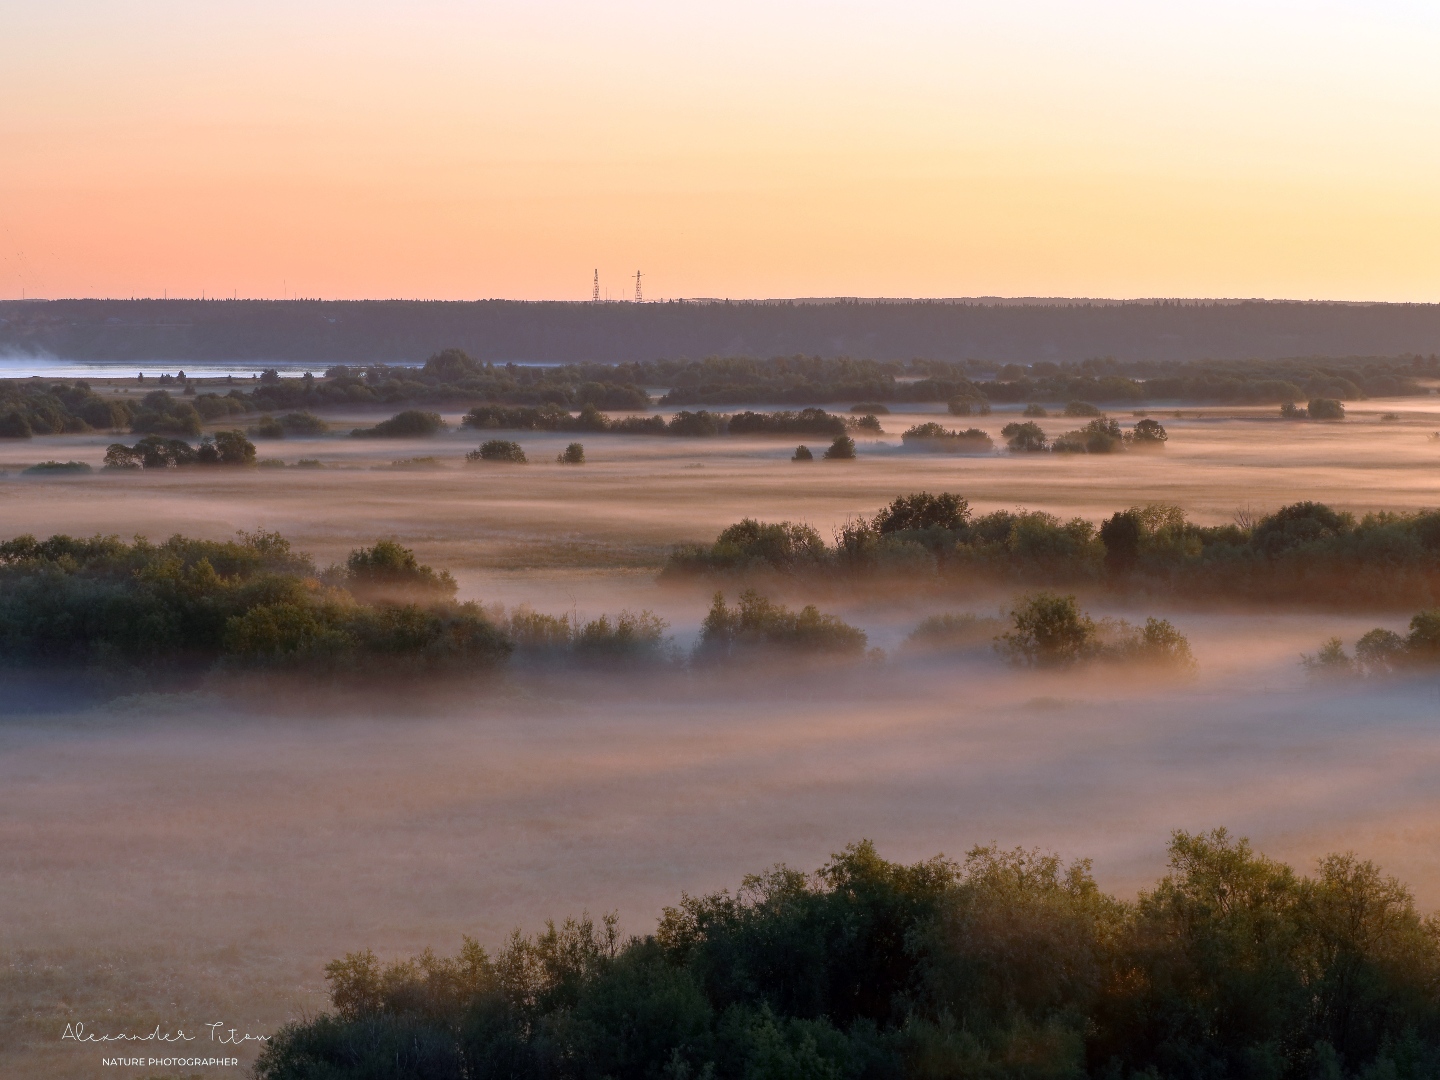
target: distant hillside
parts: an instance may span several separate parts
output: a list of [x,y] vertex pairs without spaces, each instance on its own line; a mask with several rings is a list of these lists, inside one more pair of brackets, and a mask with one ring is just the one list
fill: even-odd
[[852,301],[619,303],[350,301],[61,301],[0,302],[0,353],[45,354],[73,360],[184,361],[418,362],[439,349],[455,345],[481,361],[616,362],[679,357],[817,355],[899,360],[1075,361],[1108,355],[1120,360],[1272,359],[1297,356],[1389,356],[1440,353],[1440,305],[1267,302],[1178,302]]

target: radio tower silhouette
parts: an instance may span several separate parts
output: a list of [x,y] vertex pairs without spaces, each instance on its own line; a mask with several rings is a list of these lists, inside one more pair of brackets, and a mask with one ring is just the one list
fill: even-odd
[[598,279],[598,267],[594,272],[594,277],[592,291],[592,302],[597,303],[600,301],[600,295]]
[[635,285],[634,300],[637,304],[643,302],[641,282],[641,272],[637,270],[635,277]]

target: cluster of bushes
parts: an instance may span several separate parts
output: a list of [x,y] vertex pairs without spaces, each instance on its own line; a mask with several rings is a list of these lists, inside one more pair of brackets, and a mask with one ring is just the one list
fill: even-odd
[[94,393],[87,382],[42,385],[29,380],[0,380],[0,438],[30,438],[31,436],[119,429],[130,425],[131,411],[127,403],[106,399]]
[[371,951],[352,953],[326,967],[332,1009],[280,1028],[256,1062],[260,1080],[392,1080],[674,1078],[910,1080],[917,1077],[1086,1078],[1431,1077],[1440,1071],[1440,928],[1418,910],[1407,887],[1351,854],[1325,856],[1307,877],[1221,830],[1171,837],[1167,874],[1131,902],[1102,892],[1084,859],[1068,864],[1042,851],[974,847],[960,863],[940,857],[910,865],[888,862],[867,841],[850,846],[812,874],[780,866],[746,877],[737,891],[681,897],[648,935],[625,938],[613,918],[569,920],[530,936],[517,932],[493,955],[469,937],[454,958],[432,953],[383,965]]
[[1345,408],[1341,401],[1330,398],[1319,398],[1311,400],[1305,407],[1297,406],[1294,402],[1288,400],[1281,405],[1280,417],[1289,419],[1343,420],[1345,416]]
[[466,460],[470,462],[484,461],[520,464],[527,464],[527,457],[522,447],[516,442],[505,440],[488,440],[476,450],[467,453]]
[[305,437],[325,434],[329,429],[329,425],[319,417],[307,411],[288,413],[277,418],[269,415],[261,416],[250,433],[260,438],[273,439],[283,439],[287,437]]
[[104,460],[104,468],[113,470],[163,469],[194,465],[248,466],[256,463],[256,447],[239,431],[219,431],[206,436],[196,447],[181,439],[153,435],[145,437],[132,446],[114,442],[107,449]]
[[778,649],[813,653],[864,654],[867,642],[866,632],[844,622],[836,616],[820,612],[813,604],[796,612],[772,601],[752,589],[742,592],[735,607],[727,605],[723,593],[717,592],[703,624],[696,655],[699,660],[727,659],[771,653]]
[[352,437],[365,438],[399,438],[432,436],[443,430],[445,426],[440,414],[419,410],[404,410],[394,416],[371,427],[353,429],[350,433]]
[[584,432],[695,437],[716,436],[724,434],[753,435],[815,434],[840,437],[852,429],[880,433],[880,422],[872,415],[848,418],[812,408],[795,411],[761,412],[747,411],[732,415],[713,413],[706,410],[680,411],[667,420],[659,415],[613,418],[588,404],[576,415],[558,406],[523,407],[487,404],[472,408],[461,423],[474,429],[509,429],[563,432]]
[[902,443],[906,448],[934,452],[957,453],[987,453],[993,449],[994,443],[988,433],[976,428],[962,430],[946,428],[939,423],[927,422],[909,428],[902,435]]
[[278,534],[259,532],[223,543],[175,536],[160,545],[101,536],[83,540],[59,535],[42,541],[26,535],[0,544],[0,662],[34,668],[197,672],[218,668],[286,668],[366,672],[473,670],[491,667],[508,656],[513,644],[474,604],[454,604],[454,580],[416,562],[412,553],[390,542],[352,553],[347,563],[322,575]]
[[1188,521],[1180,508],[1157,503],[1119,511],[1099,525],[1078,517],[1065,521],[1046,513],[1021,509],[973,515],[967,501],[956,495],[919,493],[899,497],[875,516],[848,521],[827,544],[811,526],[791,522],[767,523],[746,519],[722,531],[712,545],[680,545],[669,554],[666,575],[768,573],[854,577],[888,573],[918,578],[983,579],[1053,585],[1084,582],[1202,597],[1222,595],[1326,605],[1361,603],[1413,606],[1440,603],[1440,512],[1371,513],[1359,518],[1312,501],[1289,504],[1272,513],[1207,527]]
[[[1113,453],[1127,448],[1152,449],[1163,447],[1168,439],[1168,433],[1159,422],[1148,418],[1139,420],[1130,431],[1122,431],[1118,421],[1100,416],[1091,420],[1082,428],[1063,433],[1051,443],[1041,426],[1032,420],[1006,424],[1001,432],[1011,453]],[[1044,416],[1044,410],[1031,414],[1027,408],[1027,414]]]
[[523,653],[536,660],[565,659],[605,666],[621,663],[650,663],[673,662],[676,658],[666,634],[668,623],[648,609],[637,613],[625,609],[613,617],[605,614],[583,622],[573,616],[555,616],[536,612],[524,605],[513,610],[506,619],[502,610],[498,612],[512,639]]
[[1355,642],[1353,657],[1346,653],[1341,638],[1329,638],[1314,655],[1302,656],[1302,664],[1313,673],[1321,675],[1349,675],[1380,676],[1405,671],[1431,670],[1440,665],[1440,608],[1432,608],[1419,612],[1411,618],[1406,635],[1382,628],[1371,629]]
[[1195,664],[1187,639],[1166,620],[1148,618],[1144,626],[1136,628],[1123,619],[1104,619],[1097,623],[1079,609],[1076,598],[1043,592],[1022,598],[1011,611],[1013,628],[995,639],[995,649],[1015,666],[1042,667],[1063,667],[1095,660],[1119,661],[1175,669],[1191,669]]

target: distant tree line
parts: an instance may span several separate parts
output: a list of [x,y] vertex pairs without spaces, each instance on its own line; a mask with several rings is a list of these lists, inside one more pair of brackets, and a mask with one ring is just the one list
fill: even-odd
[[[1417,379],[1440,376],[1440,360],[1418,357],[1188,363],[1177,365],[1092,359],[1079,364],[912,361],[908,363],[798,356],[762,360],[745,357],[553,366],[483,363],[456,349],[445,349],[419,365],[333,365],[319,378],[282,379],[274,370],[256,380],[241,380],[223,394],[168,376],[138,404],[96,394],[86,382],[43,384],[30,380],[0,381],[0,438],[129,428],[135,433],[182,437],[199,435],[201,424],[249,413],[301,413],[329,407],[443,404],[490,404],[562,411],[644,411],[653,403],[645,387],[669,388],[659,401],[664,406],[763,404],[813,406],[842,402],[949,402],[959,415],[988,410],[988,403],[1085,400],[1127,404],[1166,400],[1190,403],[1281,403],[1426,393]],[[613,421],[641,432],[651,416]],[[177,385],[184,385],[178,400],[170,392]]]
[[895,580],[990,581],[1059,585],[1085,583],[1113,588],[1192,596],[1282,600],[1321,605],[1440,603],[1440,511],[1370,513],[1359,518],[1314,501],[1298,502],[1259,516],[1240,515],[1232,524],[1205,526],[1190,522],[1179,507],[1153,503],[1119,511],[1101,523],[1020,509],[977,515],[960,495],[921,492],[899,497],[873,516],[847,521],[828,542],[810,525],[792,522],[768,523],[747,519],[724,529],[711,545],[681,545],[671,552],[663,574],[673,577],[696,575],[815,577],[838,580],[883,577]]
[[255,1069],[260,1080],[609,1080],[812,1078],[819,1080],[910,1080],[914,1078],[1230,1080],[1349,1078],[1420,1080],[1440,1074],[1440,923],[1417,908],[1406,886],[1353,854],[1327,855],[1308,876],[1255,851],[1247,841],[1218,830],[1172,835],[1167,874],[1131,902],[1101,891],[1086,860],[1069,863],[1037,850],[975,847],[959,862],[940,857],[910,865],[885,861],[870,842],[852,844],[812,874],[781,865],[744,878],[738,891],[680,897],[649,934],[625,938],[613,918],[568,920],[529,936],[518,931],[493,953],[470,938],[453,958],[431,953],[384,964],[370,951],[352,953],[326,967],[331,1009],[287,1024],[264,1048]]

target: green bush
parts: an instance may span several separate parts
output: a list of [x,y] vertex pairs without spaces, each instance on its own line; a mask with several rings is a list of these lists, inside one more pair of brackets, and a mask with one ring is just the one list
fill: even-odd
[[413,551],[392,540],[380,540],[373,547],[357,549],[350,553],[343,568],[334,568],[326,574],[328,579],[364,601],[409,599],[415,596],[453,597],[459,589],[451,573],[420,563]]
[[1031,403],[1026,405],[1022,412],[1022,415],[1033,418],[1043,418],[1048,416],[1048,410],[1040,404]]
[[527,459],[523,449],[517,442],[502,440],[488,440],[477,449],[466,454],[466,460],[471,462],[484,461],[515,463],[526,463]]
[[808,605],[797,613],[774,603],[752,589],[743,591],[735,608],[728,607],[722,593],[716,593],[701,630],[701,636],[696,652],[697,658],[708,659],[726,658],[778,648],[820,653],[863,654],[867,640],[865,632],[847,624],[835,616],[821,613],[814,605]]
[[959,863],[942,857],[907,865],[885,861],[868,840],[848,847],[810,874],[781,865],[746,877],[735,892],[681,896],[648,935],[623,937],[614,917],[551,922],[538,934],[515,933],[492,954],[468,937],[453,958],[431,953],[386,964],[367,949],[327,965],[331,1010],[286,1024],[263,1048],[255,1069],[258,1080],[460,1080],[473,1077],[552,1078],[799,1077],[876,1080],[941,1077],[1035,1080],[1093,1077],[1427,1077],[1440,1063],[1440,940],[1404,885],[1353,855],[1326,855],[1306,877],[1220,829],[1171,836],[1166,874],[1132,902],[1103,893],[1084,859],[1068,864],[1042,851],[976,846]]
[[73,460],[62,462],[54,460],[48,460],[22,470],[22,475],[44,475],[87,474],[93,471],[89,464]]
[[916,626],[906,638],[905,646],[932,649],[950,649],[983,644],[991,644],[1005,624],[1000,619],[964,612],[929,616]]
[[583,444],[576,442],[571,442],[557,456],[557,463],[576,465],[585,463],[585,453]]
[[1082,401],[1071,401],[1064,407],[1064,416],[1069,417],[1099,417],[1103,416],[1102,410],[1090,403]]
[[1001,436],[1006,439],[1009,450],[1014,453],[1046,451],[1047,438],[1042,428],[1033,422],[1012,422],[1003,426]]
[[800,444],[796,449],[790,460],[798,462],[805,461],[813,461],[814,456],[811,450],[805,444]]
[[443,429],[445,425],[438,413],[415,410],[406,410],[370,428],[353,429],[350,436],[370,438],[383,437],[392,438],[433,436]]
[[970,518],[970,507],[966,499],[946,491],[934,496],[926,491],[898,497],[873,518],[873,528],[880,533],[933,529],[955,530],[963,528]]
[[201,431],[201,417],[193,405],[176,400],[165,390],[157,390],[147,394],[134,414],[131,424],[132,433],[170,437],[198,436]]
[[1012,629],[995,639],[996,650],[1015,666],[1066,667],[1083,661],[1106,660],[1183,670],[1195,667],[1188,640],[1167,621],[1151,618],[1139,629],[1123,620],[1103,620],[1098,624],[1078,608],[1075,597],[1043,592],[1023,597],[1011,611]]
[[260,417],[250,432],[258,438],[269,439],[284,439],[287,431],[281,421],[269,415]]
[[891,410],[885,405],[880,403],[867,402],[863,402],[852,405],[849,411],[853,414],[865,414],[878,416],[889,415]]
[[[730,416],[726,429],[732,435],[757,434],[804,434],[834,436],[846,434],[847,426],[843,417],[828,413],[818,408],[808,408],[795,412],[785,411],[763,412],[746,411]],[[877,420],[873,427],[880,427]]]
[[1343,420],[1345,415],[1345,408],[1341,401],[1330,398],[1317,398],[1310,401],[1307,408],[1307,413],[1310,419],[1321,420]]
[[993,449],[993,441],[987,433],[979,429],[951,430],[933,422],[927,422],[910,428],[902,434],[902,444],[909,448],[950,453],[985,453]]
[[853,460],[856,456],[855,441],[848,436],[842,435],[836,438],[824,452],[823,457],[828,460]]

